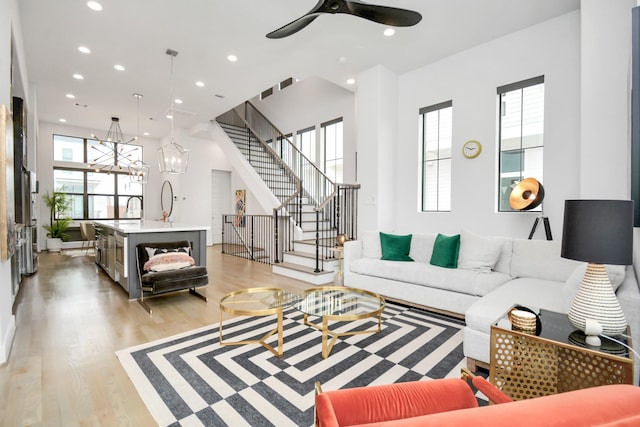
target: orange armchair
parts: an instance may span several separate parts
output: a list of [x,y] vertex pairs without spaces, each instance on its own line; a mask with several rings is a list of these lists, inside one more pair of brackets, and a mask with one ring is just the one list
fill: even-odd
[[388,427],[405,426],[432,426],[517,427],[604,426],[640,426],[640,388],[629,385],[608,385],[515,402],[481,377],[472,377],[473,384],[495,403],[506,403],[479,407],[473,391],[464,380],[455,378],[393,384],[323,392],[318,388],[316,398],[316,427],[370,426]]

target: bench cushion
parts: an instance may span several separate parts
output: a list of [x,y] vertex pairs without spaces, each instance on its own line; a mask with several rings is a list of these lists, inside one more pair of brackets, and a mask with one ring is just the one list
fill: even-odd
[[193,266],[175,270],[160,272],[150,272],[146,273],[141,276],[142,284],[143,288],[150,288],[151,292],[158,293],[170,292],[183,289],[202,286],[208,283],[207,271],[206,267],[200,266]]

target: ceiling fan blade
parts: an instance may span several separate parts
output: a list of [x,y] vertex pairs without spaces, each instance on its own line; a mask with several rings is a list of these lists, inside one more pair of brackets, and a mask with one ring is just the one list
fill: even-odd
[[286,37],[295,33],[306,27],[308,25],[320,15],[320,13],[311,13],[311,12],[287,24],[282,27],[267,34],[266,37],[272,39],[277,39]]
[[422,17],[420,13],[410,10],[392,7],[364,3],[354,0],[347,0],[345,3],[351,14],[379,23],[392,26],[403,27],[411,26],[415,25],[421,21]]

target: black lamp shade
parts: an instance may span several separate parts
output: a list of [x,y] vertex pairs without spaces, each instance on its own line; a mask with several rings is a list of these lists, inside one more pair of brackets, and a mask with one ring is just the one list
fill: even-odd
[[565,205],[561,257],[597,264],[632,265],[633,249],[633,201],[629,200],[566,200]]

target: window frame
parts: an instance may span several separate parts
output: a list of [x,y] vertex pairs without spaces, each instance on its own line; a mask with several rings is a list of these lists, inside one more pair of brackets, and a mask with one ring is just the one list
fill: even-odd
[[[525,167],[526,163],[525,154],[529,153],[538,156],[540,163],[538,168],[541,172],[539,176],[530,176],[538,180],[542,181],[543,177],[544,163],[543,159],[544,155],[544,105],[545,99],[544,92],[544,88],[545,79],[543,74],[535,77],[497,87],[497,113],[498,117],[497,126],[498,133],[497,138],[498,145],[497,150],[498,156],[497,181],[497,186],[496,190],[497,196],[497,212],[520,212],[519,210],[515,210],[508,205],[509,194],[505,193],[503,199],[503,180],[507,178],[502,175],[508,172],[503,172],[503,154],[518,155],[520,164],[518,173],[517,181],[530,177],[524,176],[526,171]],[[540,139],[541,143],[535,146],[525,147],[523,143],[525,135],[523,130],[526,119],[524,116],[524,97],[521,93],[520,120],[520,139],[519,148],[513,149],[503,150],[503,96],[511,92],[524,90],[542,84],[543,99],[542,100],[542,129]],[[538,212],[542,212],[542,204],[530,211]]]
[[[72,216],[72,220],[116,220],[121,219],[119,207],[119,202],[121,197],[130,197],[139,199],[142,207],[141,214],[144,210],[144,194],[143,187],[140,188],[140,194],[120,194],[119,187],[123,184],[118,181],[122,179],[130,179],[129,173],[125,171],[113,170],[107,172],[99,171],[89,165],[89,153],[90,141],[96,141],[96,138],[79,137],[68,135],[53,133],[53,166],[52,171],[54,188],[56,185],[56,180],[55,175],[56,171],[63,171],[80,172],[82,175],[82,192],[74,191],[68,192],[63,188],[56,188],[55,191],[61,191],[74,198],[79,196],[82,197],[82,217]],[[59,160],[55,160],[55,146],[57,137],[78,139],[82,141],[83,158],[83,162],[78,162]],[[93,217],[89,216],[89,198],[96,197],[108,197],[112,199],[113,211],[114,215],[106,217]],[[95,173],[113,175],[113,193],[89,192],[88,174]],[[136,144],[124,143],[123,144],[139,147],[140,151],[140,157],[144,156],[144,146]],[[128,219],[141,219],[141,217],[125,217]],[[113,165],[117,167],[117,160]]]
[[[420,175],[421,179],[420,186],[421,191],[420,204],[420,212],[451,212],[452,198],[452,190],[451,185],[452,181],[453,133],[453,101],[449,100],[418,109],[419,111],[420,129],[419,133],[420,137]],[[437,155],[435,159],[426,159],[427,146],[426,148],[427,141],[426,122],[428,113],[438,112],[438,133],[437,142],[438,144]],[[440,134],[440,130],[441,120],[440,116],[442,111],[451,108],[451,145],[449,149],[450,152],[448,157],[442,156],[440,145],[441,141]],[[437,174],[435,209],[429,209],[427,205],[430,202],[427,198],[426,176],[428,163],[435,163],[438,169]],[[441,208],[441,193],[440,172],[441,162],[449,161],[449,204],[446,208]]]
[[[343,116],[335,119],[325,122],[320,125],[323,144],[323,171],[334,183],[343,181],[344,179],[344,123]],[[340,153],[338,153],[337,142],[334,137],[334,144],[336,144],[334,151],[337,157],[329,159],[327,156],[327,130],[338,123],[342,124],[342,149]],[[328,163],[333,161],[335,173],[333,177],[328,175]],[[342,172],[339,180],[338,181],[337,166],[339,163],[342,167]]]

